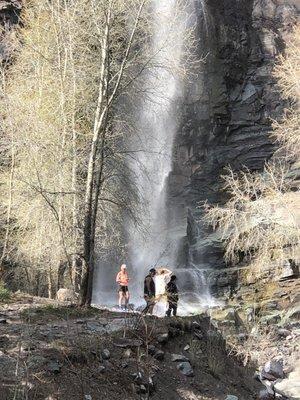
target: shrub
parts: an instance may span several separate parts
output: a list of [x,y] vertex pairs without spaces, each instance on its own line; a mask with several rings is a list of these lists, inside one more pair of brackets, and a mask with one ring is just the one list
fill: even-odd
[[11,293],[5,286],[1,281],[0,284],[0,302],[5,302],[9,300],[10,300],[11,296]]

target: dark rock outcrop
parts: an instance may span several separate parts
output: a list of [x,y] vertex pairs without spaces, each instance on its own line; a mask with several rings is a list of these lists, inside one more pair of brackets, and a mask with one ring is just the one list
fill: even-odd
[[[298,12],[294,2],[271,0],[207,0],[203,2],[195,2],[200,9],[198,17],[199,49],[204,59],[197,79],[186,89],[185,102],[182,118],[182,124],[176,138],[174,152],[174,168],[169,180],[170,207],[184,205],[187,216],[187,235],[185,239],[185,247],[180,251],[187,251],[184,258],[188,266],[194,265],[223,271],[218,274],[210,274],[213,290],[217,290],[221,294],[234,286],[236,279],[236,272],[226,273],[221,240],[206,228],[200,220],[203,212],[199,205],[206,200],[213,204],[223,204],[227,197],[222,190],[222,181],[221,176],[228,165],[237,170],[245,168],[252,170],[261,170],[266,162],[272,155],[275,149],[270,134],[272,132],[271,119],[280,119],[287,105],[281,98],[272,72],[276,58],[285,49],[285,39],[295,24]],[[182,216],[177,222],[182,225]]]

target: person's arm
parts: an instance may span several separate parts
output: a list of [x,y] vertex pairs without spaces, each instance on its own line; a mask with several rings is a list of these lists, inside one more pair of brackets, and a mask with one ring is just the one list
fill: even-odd
[[116,282],[119,283],[120,283],[120,272],[119,272],[116,277]]

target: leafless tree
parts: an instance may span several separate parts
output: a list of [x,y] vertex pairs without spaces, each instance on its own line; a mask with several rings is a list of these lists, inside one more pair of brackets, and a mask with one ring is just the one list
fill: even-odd
[[[162,65],[159,55],[166,45],[176,47],[182,33],[176,28],[183,13],[188,20],[187,1],[178,0],[174,12],[174,19],[167,21],[165,37],[156,43],[152,38],[158,22],[150,0],[91,0],[87,1],[35,0],[26,6],[23,16],[22,27],[19,31],[20,45],[12,65],[5,71],[6,87],[5,106],[1,112],[8,152],[14,149],[12,198],[10,207],[6,189],[1,192],[10,222],[16,257],[46,273],[48,277],[49,295],[53,294],[55,287],[63,285],[64,272],[69,270],[69,281],[78,291],[81,287],[81,305],[91,304],[96,247],[100,251],[121,242],[121,225],[124,212],[132,218],[138,218],[133,206],[137,197],[128,170],[126,142],[131,135],[137,134],[134,123],[134,108],[141,98],[152,92],[156,88],[146,88],[144,84],[145,73],[159,74],[163,68],[186,78],[191,63],[197,63],[192,50],[194,44],[193,27],[187,27],[183,62],[175,66],[173,58],[165,59]],[[4,188],[10,180],[6,173],[3,177]],[[14,133],[13,141],[8,138],[10,130]]]

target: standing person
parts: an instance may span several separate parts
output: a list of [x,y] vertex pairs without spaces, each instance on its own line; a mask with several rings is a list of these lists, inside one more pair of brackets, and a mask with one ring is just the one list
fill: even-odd
[[178,290],[176,282],[178,278],[174,275],[172,275],[170,279],[170,281],[166,286],[167,297],[168,305],[168,309],[166,313],[166,316],[170,317],[171,315],[172,310],[173,312],[173,316],[177,316],[177,308],[179,296],[178,295]]
[[[128,306],[130,295],[128,287],[129,279],[126,265],[122,264],[118,273],[116,277],[116,282],[117,282],[119,286],[118,290],[119,296],[119,308],[122,309],[126,310]],[[124,303],[124,309],[123,306],[123,301]]]
[[154,306],[155,304],[155,284],[154,279],[153,279],[156,274],[156,270],[154,268],[150,269],[149,274],[145,277],[144,284],[144,298],[146,301],[146,306],[143,312],[145,314],[149,312],[152,316]]
[[169,281],[172,274],[172,271],[164,267],[163,267],[156,269],[155,282],[156,297],[165,295],[166,291],[166,286]]
[[155,283],[155,305],[153,311],[153,312],[156,316],[163,317],[166,315],[167,305],[166,286],[169,281],[172,274],[172,271],[164,267],[159,267],[161,268],[156,269],[156,274],[154,279]]

